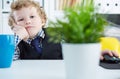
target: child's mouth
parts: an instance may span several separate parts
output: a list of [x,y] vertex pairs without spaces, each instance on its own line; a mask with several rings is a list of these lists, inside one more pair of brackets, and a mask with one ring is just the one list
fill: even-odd
[[27,26],[26,29],[30,29],[31,27],[32,26]]

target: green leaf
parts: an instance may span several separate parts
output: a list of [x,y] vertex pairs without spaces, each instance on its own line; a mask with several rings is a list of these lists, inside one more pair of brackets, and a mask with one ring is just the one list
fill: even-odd
[[68,21],[58,20],[55,22],[49,21],[48,25],[49,27],[47,31],[48,35],[51,37],[50,40],[50,41],[57,42],[64,42],[62,41],[69,43],[94,43],[99,42],[99,38],[103,36],[104,29],[108,23],[107,23],[106,19],[99,14],[95,13],[95,9],[96,9],[93,4],[93,0],[89,0],[91,1],[87,2],[86,1],[88,0],[84,0],[83,2],[85,1],[86,3],[85,3],[81,5],[77,5],[73,7],[66,7],[64,10],[64,19],[65,19]]

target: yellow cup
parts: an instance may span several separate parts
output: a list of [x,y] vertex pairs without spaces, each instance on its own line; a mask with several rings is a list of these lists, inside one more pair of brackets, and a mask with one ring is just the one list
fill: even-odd
[[105,50],[109,50],[117,52],[120,57],[120,43],[118,39],[114,37],[102,37],[101,39],[100,37],[102,48],[100,49]]

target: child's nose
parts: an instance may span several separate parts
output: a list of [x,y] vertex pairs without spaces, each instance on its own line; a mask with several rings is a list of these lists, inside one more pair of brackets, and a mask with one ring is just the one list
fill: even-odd
[[26,25],[30,24],[31,22],[31,20],[30,19],[26,19]]

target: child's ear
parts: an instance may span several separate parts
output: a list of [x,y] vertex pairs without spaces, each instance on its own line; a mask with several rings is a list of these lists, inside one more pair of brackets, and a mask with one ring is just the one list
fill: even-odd
[[44,21],[46,20],[42,19],[42,26],[44,26],[46,22]]

